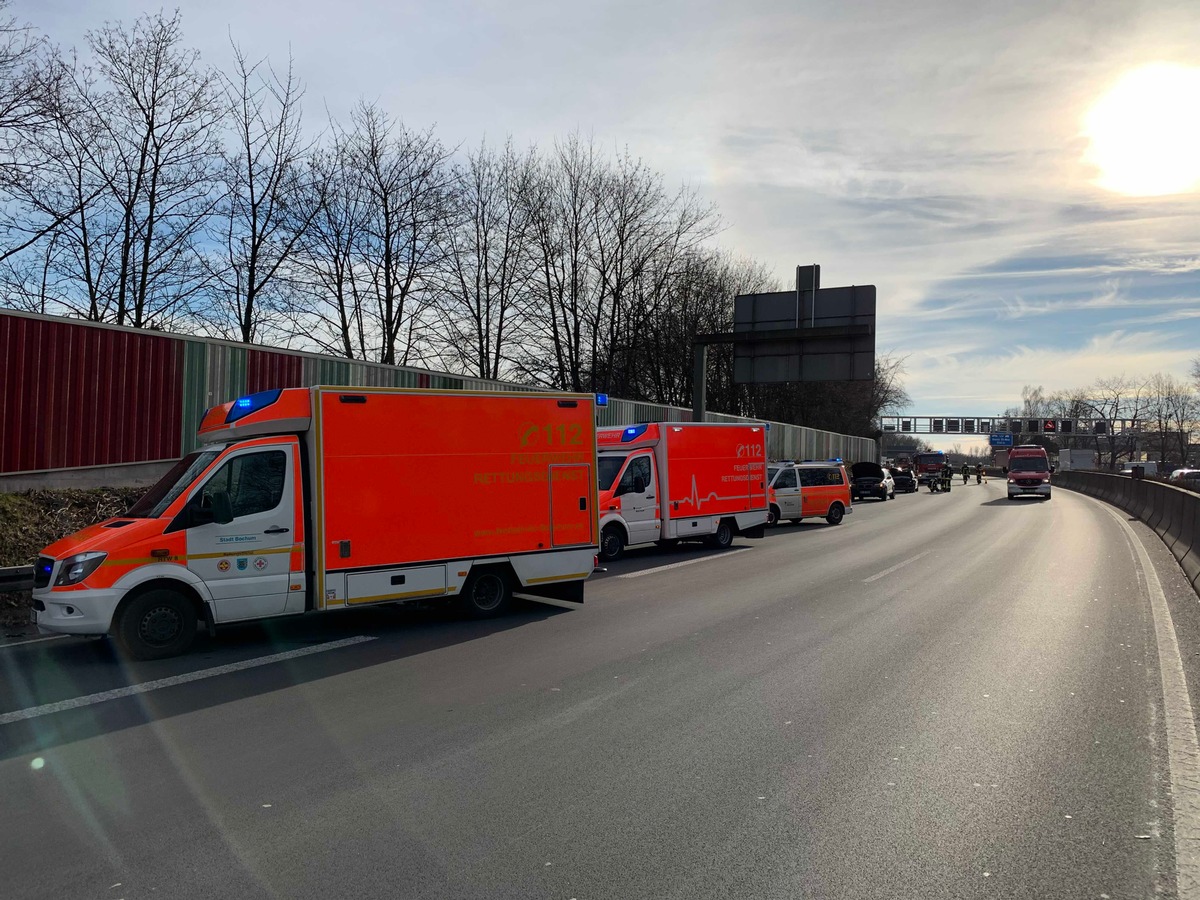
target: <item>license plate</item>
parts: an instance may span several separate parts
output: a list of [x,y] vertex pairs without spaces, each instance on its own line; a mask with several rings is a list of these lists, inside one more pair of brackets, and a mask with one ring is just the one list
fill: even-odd
[[37,610],[31,609],[30,612],[30,620],[32,624],[37,625]]

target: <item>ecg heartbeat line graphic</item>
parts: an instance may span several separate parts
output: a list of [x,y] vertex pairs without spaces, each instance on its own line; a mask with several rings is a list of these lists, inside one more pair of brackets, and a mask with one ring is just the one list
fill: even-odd
[[690,504],[695,511],[699,511],[704,503],[714,500],[745,500],[745,496],[725,497],[721,497],[718,493],[714,492],[709,493],[706,497],[700,497],[695,475],[692,477],[691,490],[690,496],[672,502],[677,506],[680,504]]

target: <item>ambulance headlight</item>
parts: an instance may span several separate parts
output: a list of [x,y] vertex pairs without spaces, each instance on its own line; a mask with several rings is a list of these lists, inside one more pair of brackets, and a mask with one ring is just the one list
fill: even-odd
[[75,555],[63,560],[61,564],[58,577],[55,582],[55,586],[68,586],[77,584],[83,581],[97,569],[108,555],[104,552],[94,551]]

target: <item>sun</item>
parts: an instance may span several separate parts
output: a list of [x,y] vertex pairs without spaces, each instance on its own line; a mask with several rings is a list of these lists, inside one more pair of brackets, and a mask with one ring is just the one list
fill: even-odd
[[1084,134],[1092,142],[1083,160],[1101,170],[1096,184],[1112,191],[1133,196],[1158,196],[1188,192],[1200,188],[1200,68],[1168,63],[1152,63],[1127,73],[1091,107],[1084,119]]

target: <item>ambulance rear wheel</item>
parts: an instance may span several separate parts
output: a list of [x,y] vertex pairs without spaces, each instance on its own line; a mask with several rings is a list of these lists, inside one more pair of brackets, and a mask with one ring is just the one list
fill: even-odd
[[839,503],[834,503],[830,508],[826,517],[828,523],[832,525],[839,525],[843,521],[844,515],[844,507]]
[[477,618],[485,618],[499,615],[507,610],[512,600],[511,586],[503,573],[493,570],[483,570],[472,573],[465,585],[460,599],[464,610],[470,615]]
[[197,623],[196,609],[188,599],[169,589],[153,589],[133,598],[120,611],[114,627],[114,636],[120,650],[126,655],[136,660],[154,660],[179,655],[186,651],[194,639]]
[[620,558],[625,546],[624,537],[620,529],[615,526],[608,526],[602,532],[600,544],[600,559],[609,562],[614,561]]
[[721,521],[718,525],[716,531],[705,540],[709,546],[720,549],[725,549],[731,546],[733,541],[734,535],[733,528],[725,521]]

